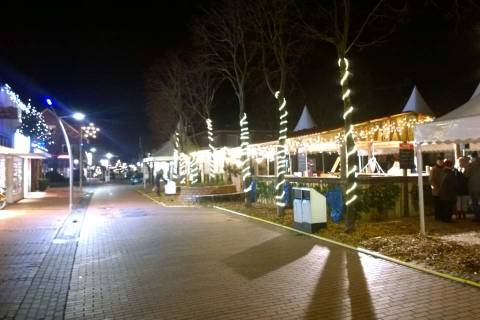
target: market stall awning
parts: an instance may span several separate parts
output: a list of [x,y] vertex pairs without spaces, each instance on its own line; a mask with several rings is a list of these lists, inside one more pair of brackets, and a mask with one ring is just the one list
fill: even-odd
[[480,142],[480,94],[472,98],[466,103],[458,108],[432,122],[419,125],[415,127],[415,143],[467,143]]

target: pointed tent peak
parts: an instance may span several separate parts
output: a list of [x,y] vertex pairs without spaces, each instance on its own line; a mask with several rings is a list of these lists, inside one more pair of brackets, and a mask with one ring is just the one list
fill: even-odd
[[476,88],[473,94],[470,99],[471,100],[475,97],[480,95],[480,81]]
[[427,104],[422,96],[416,86],[415,85],[410,96],[407,102],[402,111],[403,112],[411,112],[422,113],[428,115],[434,115],[433,111],[430,108]]
[[295,132],[316,127],[317,127],[316,123],[315,122],[311,116],[306,105],[305,105],[299,120],[293,131]]

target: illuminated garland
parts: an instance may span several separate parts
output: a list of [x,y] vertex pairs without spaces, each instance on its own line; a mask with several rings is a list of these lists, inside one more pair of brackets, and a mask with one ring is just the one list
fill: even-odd
[[180,184],[185,184],[186,182],[186,164],[188,156],[184,153],[180,153],[179,173],[180,179]]
[[249,134],[247,116],[245,112],[240,121],[240,126],[241,134],[240,132],[241,148],[242,174],[242,177],[244,192],[248,192],[252,190],[248,180],[251,175],[250,171],[250,161],[248,155],[248,150],[250,138]]
[[30,103],[26,104],[20,99],[19,95],[14,92],[8,84],[4,84],[0,89],[0,92],[5,93],[7,97],[17,109],[18,119],[21,124],[19,131],[23,135],[31,138],[31,146],[47,152],[47,146],[53,144],[51,132],[43,117],[42,113],[38,112]]
[[189,175],[189,179],[191,184],[195,184],[198,183],[199,168],[195,157],[193,155],[191,158],[189,170],[190,174]]
[[214,155],[215,149],[213,145],[214,138],[213,137],[213,131],[212,120],[209,118],[206,119],[207,128],[208,144],[210,152],[209,165],[209,176],[212,181],[215,179],[215,168]]
[[345,142],[346,162],[346,169],[347,187],[345,199],[345,204],[347,207],[353,203],[357,198],[355,191],[357,187],[355,180],[357,168],[356,161],[357,148],[354,139],[354,129],[351,123],[351,116],[355,108],[351,105],[350,98],[351,91],[348,87],[348,77],[352,74],[348,71],[349,65],[347,58],[340,58],[337,62],[341,72],[341,77],[340,84],[342,88],[342,99],[344,102],[344,110],[343,117],[345,124],[345,128],[346,132],[344,138]]
[[47,151],[47,146],[53,144],[51,132],[41,113],[36,110],[28,103],[25,108],[21,113],[21,125],[19,129],[20,133],[31,138],[31,143],[32,147],[37,148],[44,151]]
[[[27,105],[21,101],[19,95],[12,91],[10,86],[8,84],[4,84],[0,90],[1,92],[5,92],[9,98],[17,107],[19,109],[23,111],[27,109]],[[19,121],[21,118],[20,119],[21,116],[19,112],[19,114]]]
[[[276,205],[279,207],[285,207],[287,203],[284,203],[285,192],[284,187],[286,182],[284,177],[287,172],[287,151],[286,147],[287,133],[288,128],[287,127],[288,122],[287,120],[288,112],[286,109],[286,105],[287,103],[285,98],[280,96],[280,92],[278,90],[275,94],[275,98],[279,100],[279,109],[278,107],[280,124],[279,129],[279,134],[277,150],[277,173],[275,189],[276,189]],[[280,98],[284,99],[280,102]]]
[[174,180],[177,180],[178,178],[178,172],[179,164],[178,166],[179,160],[179,152],[180,142],[178,130],[176,130],[174,134],[174,143],[173,162],[173,172],[172,176]]

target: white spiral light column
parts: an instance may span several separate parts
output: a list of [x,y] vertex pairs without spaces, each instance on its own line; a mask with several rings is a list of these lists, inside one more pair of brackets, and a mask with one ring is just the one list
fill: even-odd
[[284,188],[285,184],[285,175],[287,172],[287,151],[286,147],[287,131],[288,130],[287,126],[288,122],[287,120],[288,112],[286,109],[286,105],[287,103],[285,97],[280,97],[280,91],[275,92],[275,97],[279,102],[279,109],[278,107],[280,124],[279,127],[279,134],[277,150],[276,157],[277,155],[277,172],[275,189],[276,191],[276,204],[278,208],[282,208],[286,206],[286,203],[284,202],[285,192]]
[[176,182],[179,177],[179,156],[180,140],[178,130],[176,130],[174,134],[174,139],[175,137],[174,143],[173,162],[173,170],[172,177]]
[[189,175],[189,180],[191,184],[195,184],[198,183],[199,167],[195,157],[193,155],[191,158],[190,156]]
[[208,144],[210,152],[209,167],[209,175],[210,181],[214,181],[216,176],[215,174],[215,170],[214,155],[215,149],[213,145],[214,138],[213,137],[213,129],[212,120],[209,118],[207,118],[206,121],[207,128]]
[[249,179],[251,175],[250,171],[250,160],[248,156],[248,148],[250,139],[249,134],[248,124],[247,117],[246,113],[244,113],[240,121],[240,127],[241,131],[240,135],[241,145],[241,151],[242,173],[242,177],[244,192],[248,192],[251,191],[251,188]]
[[348,86],[348,79],[351,74],[349,71],[349,63],[346,57],[338,59],[338,64],[341,76],[340,84],[342,88],[342,99],[344,102],[344,111],[343,115],[345,135],[344,137],[346,161],[345,160],[346,169],[347,188],[345,194],[345,204],[347,211],[347,216],[349,215],[348,208],[357,198],[356,191],[357,185],[356,181],[357,164],[356,166],[357,156],[357,148],[354,141],[353,132],[353,127],[351,119],[352,112],[354,111],[354,107],[352,106],[350,96],[351,92]]
[[180,183],[181,184],[185,184],[187,179],[187,167],[188,155],[184,153],[180,153],[179,173]]

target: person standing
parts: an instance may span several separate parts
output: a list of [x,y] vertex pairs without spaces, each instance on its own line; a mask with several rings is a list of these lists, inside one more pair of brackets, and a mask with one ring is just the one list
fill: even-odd
[[453,162],[447,159],[444,163],[442,179],[440,186],[439,194],[441,210],[440,213],[440,219],[445,222],[451,222],[453,210],[457,200],[457,180],[455,174],[453,170]]
[[480,163],[478,158],[478,154],[475,150],[471,155],[472,161],[467,167],[465,171],[465,175],[468,179],[468,187],[469,193],[471,197],[472,203],[472,208],[474,212],[475,216],[474,221],[480,222],[480,203],[479,205],[480,197]]
[[155,182],[156,192],[157,196],[160,196],[161,186],[161,182],[167,182],[163,175],[163,171],[161,168],[157,173],[155,177]]
[[469,159],[466,157],[460,157],[458,161],[459,161],[459,168],[454,171],[456,176],[457,182],[457,203],[456,207],[457,213],[457,217],[460,219],[465,219],[468,211],[468,207],[470,198],[468,188],[468,180],[464,173],[469,164]]
[[436,220],[440,220],[440,215],[441,207],[439,195],[440,189],[440,185],[442,181],[443,175],[443,162],[442,158],[437,158],[436,161],[435,166],[431,169],[429,177],[429,182],[431,187],[434,209],[434,215]]

